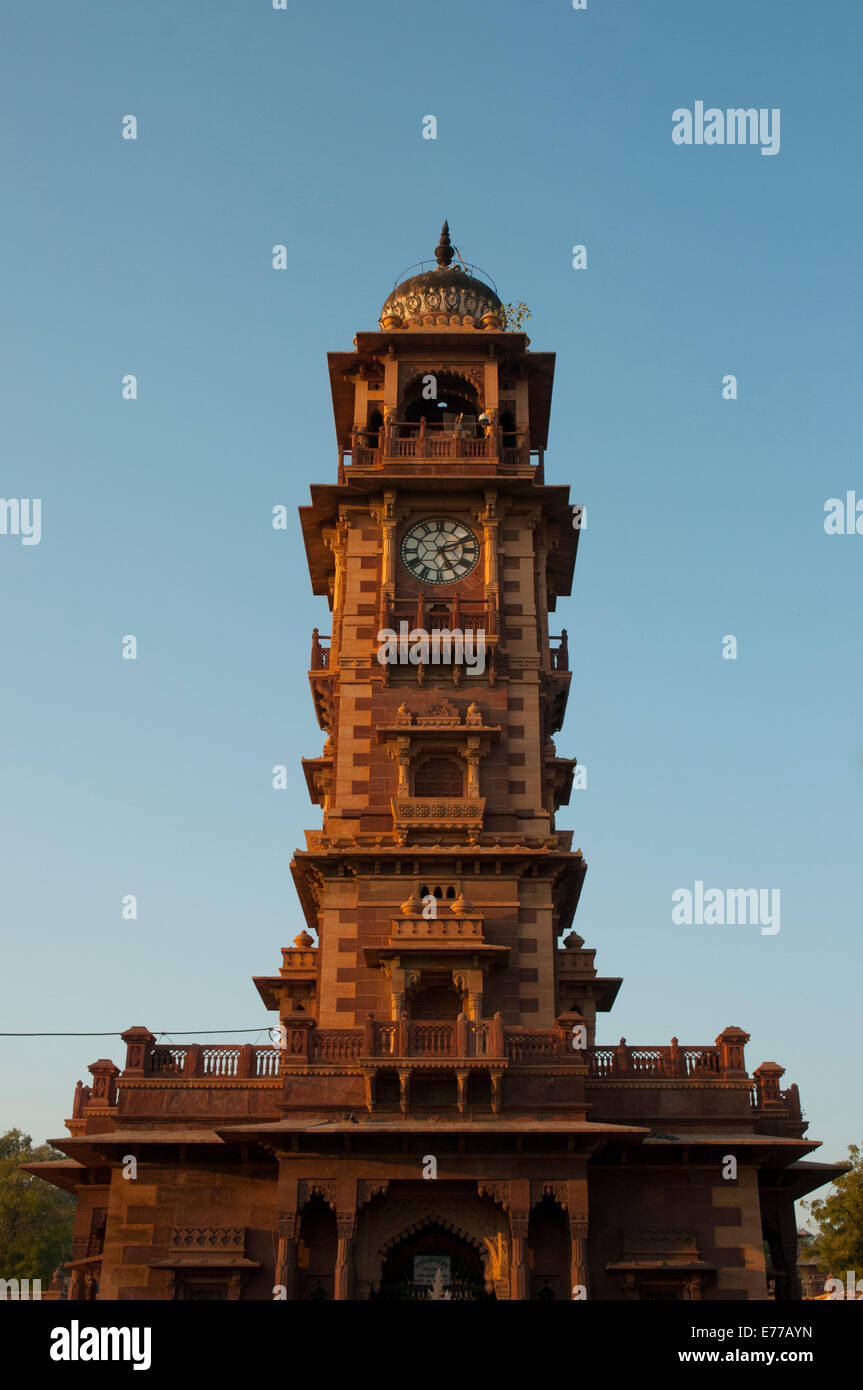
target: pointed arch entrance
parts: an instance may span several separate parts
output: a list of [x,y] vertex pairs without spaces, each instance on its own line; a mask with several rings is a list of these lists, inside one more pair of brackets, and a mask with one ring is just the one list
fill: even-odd
[[384,1301],[425,1301],[429,1299],[436,1271],[440,1268],[444,1290],[454,1300],[494,1301],[494,1292],[489,1292],[481,1241],[471,1237],[444,1220],[427,1218],[388,1243],[385,1252],[379,1288],[371,1297]]

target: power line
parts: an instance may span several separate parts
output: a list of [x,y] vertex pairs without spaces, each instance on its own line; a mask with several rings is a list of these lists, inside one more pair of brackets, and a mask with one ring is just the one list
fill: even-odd
[[[126,1029],[108,1032],[0,1032],[0,1037],[122,1037],[122,1033],[129,1030]],[[162,1030],[154,1036],[202,1036],[224,1034],[259,1033],[269,1031],[268,1025],[262,1025],[256,1028],[245,1029],[189,1030],[180,1031],[170,1030]]]

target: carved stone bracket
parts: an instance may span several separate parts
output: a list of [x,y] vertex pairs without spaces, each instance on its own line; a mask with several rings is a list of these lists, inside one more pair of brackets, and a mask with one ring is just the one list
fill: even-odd
[[549,1196],[566,1212],[568,1205],[568,1185],[566,1180],[560,1181],[531,1181],[531,1207],[537,1205],[545,1196]]
[[382,1179],[378,1180],[359,1180],[357,1201],[359,1207],[365,1205],[376,1196],[387,1194],[389,1187],[389,1179]]
[[352,1240],[356,1237],[357,1218],[355,1210],[350,1212],[337,1212],[336,1220],[337,1222],[337,1234],[340,1239]]
[[298,1185],[298,1204],[301,1208],[313,1195],[319,1195],[334,1211],[336,1208],[336,1196],[337,1184],[333,1182],[322,1182],[314,1180],[301,1180]]
[[278,1234],[279,1238],[294,1241],[298,1240],[301,1217],[299,1213],[278,1212]]
[[504,1181],[494,1181],[484,1182],[480,1181],[477,1186],[478,1196],[487,1196],[506,1210],[510,1207],[510,1184]]

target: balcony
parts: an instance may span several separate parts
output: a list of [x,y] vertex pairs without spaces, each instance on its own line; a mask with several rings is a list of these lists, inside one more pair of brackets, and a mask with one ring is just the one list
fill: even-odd
[[722,1074],[718,1046],[679,1046],[675,1038],[670,1046],[630,1047],[624,1043],[617,1047],[596,1047],[589,1049],[588,1062],[589,1076],[605,1080],[622,1079],[707,1078],[714,1077],[718,1079]]
[[390,935],[390,943],[438,941],[443,942],[467,943],[471,945],[484,945],[483,922],[482,918],[460,917],[446,919],[411,917],[392,919]]
[[152,1048],[148,1058],[149,1066],[146,1074],[153,1078],[183,1077],[187,1079],[211,1078],[244,1080],[277,1077],[279,1072],[279,1049],[273,1046],[231,1045],[207,1045],[191,1044],[184,1046],[158,1045]]
[[382,625],[398,632],[400,622],[406,622],[411,627],[431,633],[435,631],[459,631],[483,632],[487,644],[495,638],[497,631],[496,614],[493,605],[483,599],[466,599],[456,594],[452,598],[422,593],[415,599],[390,599],[382,610]]
[[464,830],[468,835],[469,842],[474,843],[483,825],[485,798],[444,797],[431,799],[399,795],[391,800],[394,828],[398,836],[403,838],[411,831],[451,832]]
[[549,653],[551,670],[557,672],[569,672],[568,635],[565,628],[560,635],[549,635]]
[[329,734],[333,733],[333,715],[334,711],[333,688],[333,679],[331,664],[331,648],[327,645],[331,640],[330,635],[321,635],[316,627],[313,631],[309,668],[309,681],[317,719],[320,728]]
[[[561,1015],[551,1029],[505,1025],[500,1013],[485,1019],[479,1018],[411,1019],[405,1011],[397,1018],[377,1019],[370,1013],[361,1027],[318,1028],[314,1016],[301,1012],[284,1015],[283,1046],[199,1044],[162,1045],[145,1028],[135,1027],[123,1035],[128,1047],[126,1070],[118,1077],[120,1113],[124,1113],[123,1088],[127,1080],[136,1088],[136,1113],[158,1119],[202,1114],[201,1085],[212,1079],[215,1091],[238,1088],[224,1109],[228,1116],[259,1115],[278,1108],[290,1093],[289,1108],[329,1108],[326,1076],[352,1077],[368,1111],[377,1110],[379,1083],[390,1098],[395,1084],[398,1102],[407,1113],[414,1078],[448,1078],[457,1089],[459,1111],[468,1103],[474,1073],[488,1076],[493,1114],[504,1108],[504,1078],[536,1068],[558,1075],[564,1107],[578,1094],[582,1078],[588,1085],[587,1103],[600,1106],[604,1088],[612,1094],[619,1082],[655,1088],[737,1084],[741,1103],[751,1114],[758,1133],[800,1136],[805,1128],[796,1085],[781,1091],[782,1067],[768,1061],[748,1074],[744,1060],[745,1032],[729,1027],[710,1045],[681,1045],[674,1037],[668,1045],[629,1046],[623,1038],[617,1046],[573,1047],[573,1013]],[[394,926],[420,932],[431,928],[434,941],[443,923],[397,919]],[[171,1087],[171,1111],[166,1111],[163,1087]],[[188,1081],[200,1083],[185,1095],[181,1084]],[[475,938],[475,925],[471,921],[466,936]]]
[[[452,1021],[374,1020],[371,1016],[364,1027],[348,1029],[318,1029],[312,1018],[286,1026],[285,1050],[287,1063],[341,1062],[369,1058],[488,1057],[524,1065],[586,1060],[589,1077],[600,1080],[633,1079],[718,1079],[747,1074],[730,1063],[721,1045],[680,1045],[674,1038],[670,1045],[632,1047],[625,1044],[588,1048],[573,1052],[568,1031],[562,1027],[538,1030],[504,1026],[499,1014],[477,1023],[462,1016]],[[147,1055],[144,1075],[153,1080],[178,1077],[235,1080],[274,1078],[280,1074],[280,1051],[275,1045],[154,1045]],[[752,1083],[753,1107],[794,1107],[791,1092],[779,1092],[778,1078],[767,1063],[767,1071],[759,1068]],[[410,927],[412,938],[441,935],[441,921],[404,921],[398,927]],[[475,935],[477,923],[469,922],[467,935]],[[464,924],[445,923],[450,932]]]
[[428,462],[444,461],[453,465],[456,471],[489,475],[530,476],[543,483],[543,450],[530,448],[529,432],[521,431],[504,434],[499,428],[483,434],[472,433],[467,429],[448,429],[438,423],[391,421],[373,433],[353,428],[350,451],[341,451],[339,465],[339,483],[344,482],[351,473],[387,470],[406,474],[426,472]]
[[330,649],[322,644],[329,643],[331,639],[330,635],[320,635],[318,629],[313,628],[312,643],[309,668],[311,672],[326,671],[330,669]]

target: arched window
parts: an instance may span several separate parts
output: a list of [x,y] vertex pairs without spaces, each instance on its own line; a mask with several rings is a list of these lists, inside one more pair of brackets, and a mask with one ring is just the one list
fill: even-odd
[[437,757],[425,759],[416,770],[414,782],[414,796],[419,797],[462,796],[464,784],[463,772],[459,763],[452,759]]

